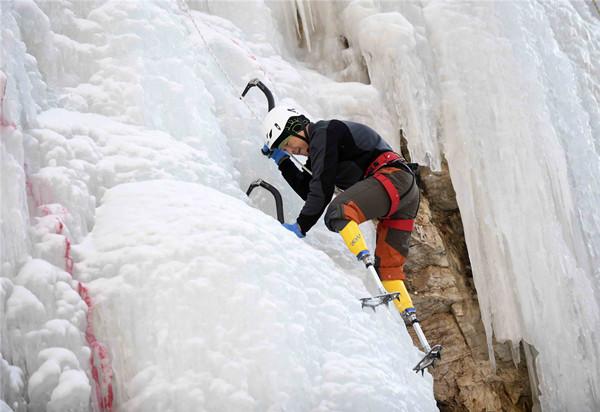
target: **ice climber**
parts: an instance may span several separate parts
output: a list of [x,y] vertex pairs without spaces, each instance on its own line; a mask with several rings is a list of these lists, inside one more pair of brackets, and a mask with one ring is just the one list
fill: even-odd
[[[350,121],[332,120],[323,120],[313,123],[298,110],[277,105],[267,115],[264,122],[266,142],[261,152],[275,161],[284,178],[305,203],[295,223],[283,225],[302,239],[325,211],[325,224],[332,231],[339,232],[350,249],[360,258],[361,249],[356,247],[357,239],[363,239],[358,224],[371,219],[378,219],[375,257],[375,266],[383,285],[388,292],[403,292],[407,295],[404,283],[405,275],[403,267],[408,253],[411,233],[419,206],[419,191],[414,173],[399,154],[395,153],[379,134],[366,125]],[[296,167],[290,158],[290,154],[307,156],[306,168],[311,174]],[[409,301],[394,301],[401,314],[413,303]],[[332,200],[336,186],[343,191]]]

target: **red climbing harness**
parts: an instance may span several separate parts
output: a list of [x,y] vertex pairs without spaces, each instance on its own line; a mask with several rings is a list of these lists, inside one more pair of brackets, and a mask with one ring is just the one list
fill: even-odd
[[388,151],[381,154],[368,166],[365,172],[364,177],[370,176],[376,173],[380,169],[385,166],[398,161],[402,162],[402,157],[398,154],[392,151]]
[[[401,196],[391,180],[384,173],[380,173],[379,170],[386,166],[392,166],[392,163],[403,162],[401,156],[393,152],[384,152],[373,161],[366,170],[365,177],[372,176],[380,182],[388,194],[391,203],[389,211],[385,216],[380,219],[380,222],[383,226],[397,230],[411,232],[414,228],[414,219],[390,219],[390,216],[394,214],[400,206]],[[411,186],[405,194],[412,189],[412,184]]]

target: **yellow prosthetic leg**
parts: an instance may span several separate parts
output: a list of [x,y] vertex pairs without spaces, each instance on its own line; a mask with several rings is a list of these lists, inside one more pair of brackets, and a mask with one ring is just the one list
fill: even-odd
[[[357,223],[351,220],[340,232],[341,235],[348,249],[359,259],[363,256],[369,253],[364,237]],[[395,299],[394,304],[401,314],[405,313],[406,309],[413,308],[413,304],[409,294],[402,280],[390,280],[388,281],[383,281],[382,284],[386,291],[392,293],[396,292],[400,294],[400,299]]]
[[360,260],[364,255],[369,253],[366,243],[357,223],[353,221],[351,221],[339,232],[349,250]]
[[411,298],[402,280],[389,280],[385,281],[382,281],[383,286],[389,293],[397,292],[400,294],[399,299],[394,300],[394,304],[400,313],[404,314],[407,309],[414,309],[413,303]]
[[[355,221],[351,221],[338,233],[340,233],[347,247],[357,258],[363,262],[373,277],[379,290],[380,294],[367,298],[360,299],[363,307],[371,307],[374,311],[377,306],[384,304],[386,305],[392,301],[398,308],[400,304],[404,306],[407,301],[405,298],[401,303],[397,300],[401,297],[407,298],[411,305],[410,298],[403,283],[397,284],[397,282],[391,284],[389,288],[383,287],[374,266],[374,260],[368,249],[363,235]],[[394,287],[399,290],[391,290],[391,287]]]
[[412,369],[416,372],[422,372],[430,366],[434,366],[434,362],[441,357],[442,345],[430,346],[421,328],[411,299],[402,280],[397,280],[381,281],[377,272],[374,266],[374,260],[367,247],[363,236],[356,222],[350,221],[340,232],[341,235],[347,247],[358,259],[362,261],[378,288],[380,295],[360,299],[362,303],[362,307],[370,307],[375,311],[376,307],[383,304],[387,305],[392,300],[398,311],[391,310],[392,315],[398,317],[398,320],[408,322],[414,329],[421,345],[426,354],[421,361]]

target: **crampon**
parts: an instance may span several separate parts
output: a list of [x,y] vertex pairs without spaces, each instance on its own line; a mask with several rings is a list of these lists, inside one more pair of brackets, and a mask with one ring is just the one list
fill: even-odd
[[431,367],[435,367],[435,361],[441,359],[441,355],[442,345],[434,345],[429,351],[419,362],[413,369],[416,373],[421,372],[423,376],[425,369]]
[[386,305],[390,302],[394,300],[399,299],[401,293],[395,292],[387,293],[360,299],[361,303],[361,308],[369,307],[375,311],[375,308],[381,305]]

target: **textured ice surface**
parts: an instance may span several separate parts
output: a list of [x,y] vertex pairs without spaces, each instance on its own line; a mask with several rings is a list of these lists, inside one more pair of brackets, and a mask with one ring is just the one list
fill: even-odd
[[504,2],[477,5],[431,3],[425,10],[441,72],[442,112],[446,152],[461,212],[482,313],[490,338],[493,331],[497,339],[528,342],[539,352],[535,363],[540,381],[541,402],[543,410],[597,410],[600,406],[600,347],[597,340],[600,327],[599,227],[600,181],[600,155],[593,136],[599,125],[600,67],[579,62],[598,58],[600,34],[597,17],[579,13],[570,3],[562,2],[550,8],[535,2]]
[[376,314],[361,311],[358,298],[368,294],[359,280],[344,273],[323,253],[305,244],[270,217],[238,200],[201,185],[162,180],[120,185],[107,192],[97,212],[94,229],[84,243],[78,246],[80,257],[77,270],[88,278],[90,290],[96,298],[97,336],[112,349],[114,367],[119,373],[118,399],[128,410],[141,411],[174,409],[239,410],[435,410],[435,402],[431,398],[431,381],[410,371],[420,357],[403,326],[398,325],[385,310]]
[[[141,410],[179,399],[215,406],[226,396],[238,409],[287,404],[303,390],[315,396],[303,400],[321,410],[348,408],[339,397],[355,390],[376,403],[406,388],[385,389],[370,398],[367,375],[409,377],[390,369],[373,352],[392,346],[390,341],[367,344],[365,316],[350,304],[362,290],[359,269],[335,236],[318,224],[303,242],[290,238],[271,220],[248,208],[248,203],[273,215],[272,199],[258,191],[246,205],[243,192],[251,181],[261,176],[283,189],[287,221],[294,219],[302,203],[284,184],[272,164],[257,153],[262,142],[259,120],[267,109],[262,95],[254,90],[243,103],[237,99],[248,79],[259,77],[270,86],[278,101],[301,106],[315,118],[344,118],[366,122],[399,149],[399,128],[404,128],[413,160],[438,167],[444,152],[456,190],[488,336],[533,344],[543,410],[599,410],[600,399],[598,337],[600,291],[599,138],[600,123],[599,24],[595,9],[587,2],[318,2],[190,2],[200,34],[174,2],[108,1],[62,2],[2,1],[2,57],[0,79],[7,89],[2,102],[2,273],[0,299],[1,354],[2,394],[10,408],[24,410],[26,391],[38,406],[65,410],[67,398],[76,404],[90,391],[82,372],[89,372],[82,332],[85,309],[64,269],[69,270],[68,244],[72,241],[77,277],[93,281],[92,295],[103,303],[96,319],[103,336],[114,342],[116,376],[127,376],[117,391],[118,400]],[[222,260],[207,254],[207,245],[182,243],[182,253],[171,243],[191,230],[180,215],[183,211],[208,231],[202,240],[225,255]],[[313,289],[301,288],[296,270],[283,279],[271,265],[272,256],[284,256],[299,273],[331,267],[331,277],[302,277]],[[130,201],[126,219],[105,216],[96,224],[96,206],[100,215],[120,199]],[[251,306],[241,304],[258,296],[268,303],[264,320],[244,317]],[[63,357],[44,359],[37,356],[50,347],[72,351],[79,363],[60,364]],[[110,239],[105,227],[114,228],[117,245],[100,253],[94,239]],[[306,332],[315,336],[307,345],[321,361],[317,364],[297,348]],[[281,374],[293,364],[302,387],[296,391]],[[192,363],[170,340],[198,349],[199,359]],[[208,303],[232,299],[234,303],[215,311],[196,295],[209,290]],[[179,203],[178,196],[219,211],[212,215]],[[292,294],[307,303],[308,315],[295,317]],[[430,382],[411,388],[431,406]],[[367,331],[376,336],[389,327],[388,318],[378,319]],[[401,327],[393,344],[403,348],[410,342]],[[232,290],[238,267],[247,275],[241,288]],[[133,287],[142,287],[149,306],[133,298]],[[199,308],[211,312],[211,318],[190,318],[188,313]],[[213,273],[224,273],[230,290],[215,283]],[[153,349],[128,346],[134,339],[147,339]],[[259,374],[256,358],[271,366],[272,374]],[[254,341],[264,334],[273,341],[256,349]],[[189,288],[178,294],[172,272]],[[199,327],[209,329],[212,341],[198,338]],[[353,337],[339,347],[330,342],[341,335]],[[232,363],[248,348],[256,357]],[[134,258],[143,258],[148,287]],[[146,203],[129,198],[121,186],[138,194]],[[291,342],[288,352],[268,346]],[[365,367],[361,350],[374,356]],[[175,214],[172,227],[161,210]],[[274,274],[265,280],[256,276],[259,270]],[[206,255],[204,264],[194,259],[199,250]],[[253,381],[273,383],[259,391]],[[233,325],[231,330],[221,326],[220,316]],[[233,313],[249,322],[233,323]],[[274,242],[249,236],[257,232]],[[198,373],[198,361],[210,366]],[[167,188],[172,199],[159,196]],[[127,330],[123,337],[109,331]],[[259,334],[248,326],[256,321]],[[169,396],[158,397],[166,386]],[[172,300],[182,303],[165,309]]]
[[[264,76],[279,98],[292,97],[309,111],[375,123],[384,134],[393,135],[377,92],[369,86],[335,84],[323,76],[281,59],[274,50],[282,51],[283,41],[268,43],[275,26],[268,12],[263,18],[270,24],[238,27],[225,19],[194,12],[202,38],[172,2],[83,2],[71,4],[20,2],[3,4],[4,48],[14,49],[3,70],[8,71],[7,98],[2,108],[6,119],[16,123],[17,129],[3,130],[3,182],[16,182],[2,204],[19,219],[3,222],[3,237],[13,232],[23,240],[9,243],[3,269],[7,321],[10,362],[27,369],[26,385],[13,378],[7,399],[20,399],[21,403],[10,407],[23,409],[25,391],[32,408],[52,410],[82,409],[92,392],[88,356],[81,331],[85,326],[85,308],[64,268],[71,272],[73,258],[77,279],[91,282],[96,336],[107,344],[114,358],[116,402],[134,410],[191,410],[201,403],[209,409],[263,410],[264,406],[312,407],[318,410],[353,410],[364,403],[370,409],[434,410],[431,381],[410,372],[419,355],[402,325],[393,324],[385,313],[377,316],[360,312],[357,297],[366,294],[356,262],[344,252],[340,239],[319,225],[304,244],[291,236],[272,219],[241,201],[246,185],[259,176],[282,185],[274,165],[260,155],[260,127],[252,109],[260,118],[266,110],[263,97],[254,93],[247,99],[252,111],[236,98],[249,78]],[[287,220],[293,219],[302,203],[285,188]],[[257,191],[250,202],[272,213],[271,199]],[[3,361],[1,372],[17,377],[20,369]],[[307,80],[324,85],[318,94],[305,88]],[[318,249],[327,251],[349,271],[344,272]],[[281,237],[287,235],[287,252],[280,251]],[[16,327],[29,330],[26,336],[18,335]],[[210,275],[223,272],[222,283]],[[284,267],[285,279],[274,264]],[[295,297],[307,306],[292,304]],[[283,264],[287,255],[295,264]],[[193,231],[206,225],[206,233]],[[364,100],[373,101],[365,111]],[[305,270],[315,272],[307,280]],[[264,271],[274,275],[263,280]]]

